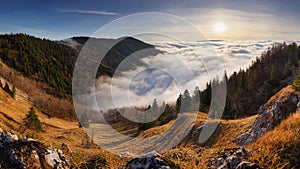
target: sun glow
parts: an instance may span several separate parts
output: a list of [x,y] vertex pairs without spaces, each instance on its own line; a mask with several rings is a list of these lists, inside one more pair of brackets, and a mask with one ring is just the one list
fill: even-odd
[[214,30],[217,32],[221,33],[222,32],[226,29],[226,25],[222,22],[217,22],[214,26]]

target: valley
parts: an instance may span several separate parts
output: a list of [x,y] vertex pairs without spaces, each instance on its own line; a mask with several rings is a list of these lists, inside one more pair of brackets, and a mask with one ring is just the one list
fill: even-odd
[[[291,54],[287,51],[293,50],[293,44],[287,45],[281,44],[269,50],[270,54],[263,54],[261,59],[256,59],[246,71],[240,71],[227,77],[228,91],[233,102],[230,106],[227,101],[222,119],[215,118],[214,112],[207,111],[211,106],[205,102],[201,102],[198,111],[184,112],[178,111],[176,103],[168,103],[168,111],[165,111],[162,118],[147,127],[124,119],[118,111],[108,111],[106,116],[99,118],[96,110],[88,107],[82,107],[81,111],[87,114],[87,121],[88,127],[80,127],[82,115],[74,113],[71,95],[64,93],[65,97],[61,97],[56,94],[54,89],[48,81],[41,80],[42,76],[38,73],[33,76],[29,76],[11,66],[9,60],[1,61],[0,71],[1,83],[8,85],[9,90],[16,89],[15,95],[4,90],[4,87],[0,89],[0,123],[2,142],[5,146],[0,148],[4,155],[0,158],[2,168],[16,167],[20,165],[31,169],[31,164],[18,160],[18,156],[34,162],[36,156],[20,151],[19,147],[38,151],[38,157],[47,161],[40,160],[37,165],[54,168],[55,162],[51,161],[45,152],[51,152],[55,155],[54,160],[61,160],[60,168],[134,168],[141,166],[150,165],[173,168],[217,168],[221,167],[228,168],[248,167],[273,168],[297,168],[299,163],[298,157],[299,141],[299,102],[300,94],[295,87],[298,83],[297,78],[299,69],[296,62],[290,64],[290,59],[298,57],[297,52]],[[262,70],[272,74],[272,64],[280,64],[272,59],[280,57],[286,63],[281,65],[283,69],[279,71],[278,81],[276,85],[269,82],[270,75],[256,76]],[[29,114],[32,108],[41,125],[40,129],[35,127],[34,123],[28,123]],[[208,88],[199,90],[200,98],[205,99],[204,94],[209,93]],[[11,151],[15,151],[16,161],[7,161],[11,155]],[[247,88],[241,84],[246,73]],[[264,79],[259,83],[252,83],[253,79]],[[261,98],[250,102],[248,98],[257,98]],[[204,139],[211,131],[208,129],[213,129],[211,135]],[[102,120],[108,120],[110,124],[105,124]],[[181,95],[181,99],[185,99],[186,95]],[[139,106],[139,110],[147,109]],[[192,100],[195,100],[195,96],[191,95]],[[65,157],[69,162],[63,162]],[[285,65],[292,64],[290,68]],[[222,81],[217,83],[222,85]],[[213,81],[210,85],[215,85]],[[158,103],[153,103],[150,107]],[[246,111],[248,106],[250,111]],[[275,155],[275,159],[271,158]]]

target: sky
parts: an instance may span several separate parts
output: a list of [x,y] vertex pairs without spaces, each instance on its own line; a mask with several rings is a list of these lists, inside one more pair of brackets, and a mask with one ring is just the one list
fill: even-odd
[[[0,33],[15,33],[20,32],[30,34],[39,37],[57,40],[63,39],[74,36],[92,36],[97,30],[115,20],[135,13],[152,12],[165,13],[175,15],[186,20],[202,32],[207,39],[252,40],[268,40],[272,39],[281,40],[300,40],[299,22],[300,14],[300,1],[294,0],[253,0],[249,1],[227,0],[213,0],[209,1],[205,0],[154,0],[150,1],[132,0],[93,0],[89,1],[83,0],[19,0],[0,0]],[[160,25],[158,28],[164,29],[168,28]],[[130,25],[133,30],[135,25]]]

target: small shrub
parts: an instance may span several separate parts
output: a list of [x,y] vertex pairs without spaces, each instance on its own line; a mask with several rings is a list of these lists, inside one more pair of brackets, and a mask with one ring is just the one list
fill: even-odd
[[25,120],[24,118],[25,123],[25,127],[27,128],[34,129],[40,131],[42,130],[42,126],[40,121],[38,117],[35,112],[34,108],[32,107],[31,107],[27,115],[26,116]]
[[293,82],[292,85],[295,90],[300,91],[300,76],[297,76]]
[[14,85],[11,92],[12,93],[10,93],[12,98],[15,98],[16,94],[16,89]]
[[105,154],[99,154],[97,155],[96,155],[92,157],[85,163],[80,166],[80,168],[84,169],[88,169],[101,168],[105,167],[107,163],[107,160]]

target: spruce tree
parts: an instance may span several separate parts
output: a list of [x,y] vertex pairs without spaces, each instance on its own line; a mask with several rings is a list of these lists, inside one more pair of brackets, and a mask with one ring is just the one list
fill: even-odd
[[11,97],[14,98],[15,98],[16,94],[16,89],[14,85],[11,92]]
[[89,121],[88,117],[86,113],[84,113],[80,116],[79,121],[79,125],[80,127],[89,128]]
[[40,121],[38,117],[35,112],[34,107],[31,107],[27,115],[26,116],[25,120],[24,118],[25,126],[28,128],[37,130],[41,131],[42,130],[42,126]]
[[272,69],[270,75],[269,83],[273,86],[278,86],[279,84],[279,79],[278,72],[275,66],[272,66]]

